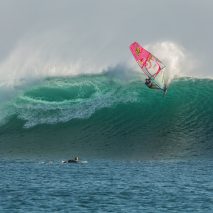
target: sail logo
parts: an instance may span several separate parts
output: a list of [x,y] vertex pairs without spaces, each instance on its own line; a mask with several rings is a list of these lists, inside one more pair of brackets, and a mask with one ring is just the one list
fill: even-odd
[[140,55],[141,51],[142,50],[138,47],[136,47],[135,52],[137,55],[138,57]]

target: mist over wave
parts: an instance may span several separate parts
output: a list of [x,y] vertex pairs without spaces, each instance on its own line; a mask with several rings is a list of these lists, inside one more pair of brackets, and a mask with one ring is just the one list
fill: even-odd
[[[12,87],[25,84],[28,82],[33,82],[39,79],[43,79],[47,77],[66,76],[74,76],[84,74],[95,74],[103,72],[112,67],[116,67],[117,65],[122,64],[127,67],[131,67],[135,71],[140,71],[140,70],[133,58],[128,48],[129,44],[125,44],[126,46],[119,52],[116,47],[109,43],[102,44],[94,47],[84,42],[81,44],[78,42],[74,43],[70,38],[63,34],[47,33],[35,38],[27,38],[19,42],[9,54],[0,64],[0,87]],[[145,45],[145,47],[166,64],[167,68],[166,72],[170,82],[175,76],[181,75],[179,74],[186,75],[195,67],[191,65],[196,63],[188,55],[186,50],[175,42],[164,41],[162,42],[158,42]]]

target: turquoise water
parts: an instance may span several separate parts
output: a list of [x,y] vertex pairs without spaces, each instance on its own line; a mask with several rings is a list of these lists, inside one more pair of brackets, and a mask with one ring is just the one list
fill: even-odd
[[49,78],[24,88],[17,88],[14,97],[0,104],[0,154],[5,156],[16,157],[23,155],[49,157],[60,159],[69,157],[74,155],[110,158],[147,159],[188,158],[194,157],[211,158],[213,151],[213,80],[205,79],[184,78],[173,80],[169,87],[168,93],[164,97],[161,91],[151,90],[145,87],[139,74],[131,75],[123,73],[109,72],[101,75],[87,75],[65,78]]
[[12,161],[0,162],[1,171],[0,211],[3,212],[201,212],[213,212],[213,162],[209,160],[183,161],[118,161],[95,159],[90,159],[87,164],[63,164],[58,161],[49,162],[27,161],[20,160]]
[[[1,171],[0,186],[0,212],[7,212],[169,212],[213,212],[212,164],[213,148],[213,80],[209,79],[181,78],[172,80],[167,95],[163,96],[162,92],[148,89],[143,83],[140,74],[129,74],[114,70],[113,71],[98,75],[85,75],[65,78],[59,77],[46,79],[12,89],[5,89],[0,91],[0,162]],[[87,161],[87,164],[61,164],[62,160],[69,159],[76,155]]]

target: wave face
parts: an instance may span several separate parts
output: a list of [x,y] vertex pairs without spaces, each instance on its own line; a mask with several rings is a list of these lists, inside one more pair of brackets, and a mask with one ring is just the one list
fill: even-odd
[[61,156],[74,154],[104,156],[114,156],[136,158],[154,158],[211,156],[213,152],[212,142],[213,134],[213,80],[205,79],[182,78],[173,80],[165,97],[160,91],[152,90],[145,87],[139,73],[131,74],[123,73],[119,71],[93,75],[83,75],[75,77],[60,77],[48,78],[21,91],[9,101],[0,105],[1,111],[0,145],[1,153],[43,154],[47,155],[49,153]]

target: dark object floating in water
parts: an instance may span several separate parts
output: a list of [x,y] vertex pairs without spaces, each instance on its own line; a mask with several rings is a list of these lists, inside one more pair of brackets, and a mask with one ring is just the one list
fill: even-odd
[[65,160],[67,161],[62,161],[62,163],[87,163],[87,161],[80,161],[78,157],[73,158],[75,159]]

